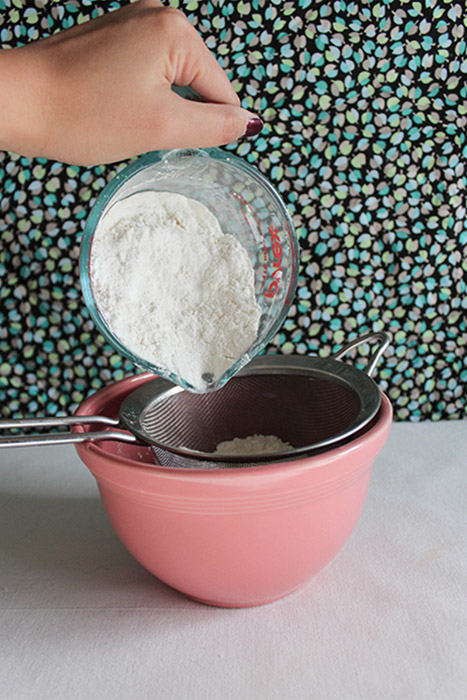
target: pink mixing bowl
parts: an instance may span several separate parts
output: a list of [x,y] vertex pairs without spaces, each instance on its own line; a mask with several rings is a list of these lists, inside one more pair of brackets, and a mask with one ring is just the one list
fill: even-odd
[[[118,536],[135,559],[162,581],[193,599],[207,604],[226,607],[248,607],[272,602],[298,589],[329,562],[349,538],[363,509],[374,461],[387,439],[392,419],[391,403],[383,393],[381,410],[368,428],[347,444],[317,455],[295,461],[223,470],[174,469],[158,466],[151,448],[112,441],[88,442],[76,445],[79,456],[95,477],[106,512]],[[117,416],[119,407],[126,395],[154,376],[146,374],[125,379],[99,391],[82,403],[77,413]],[[78,426],[75,430],[86,430],[87,426]]]

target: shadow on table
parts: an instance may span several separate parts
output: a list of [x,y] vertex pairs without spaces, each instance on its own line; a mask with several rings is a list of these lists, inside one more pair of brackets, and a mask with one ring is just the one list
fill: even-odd
[[114,532],[98,497],[54,497],[0,493],[0,608],[93,608],[184,607],[192,604],[180,594],[159,581],[134,560],[121,543]]

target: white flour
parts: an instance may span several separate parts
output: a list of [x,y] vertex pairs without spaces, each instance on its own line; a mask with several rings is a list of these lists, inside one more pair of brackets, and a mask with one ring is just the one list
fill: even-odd
[[132,353],[182,378],[198,391],[206,390],[206,375],[212,375],[215,381],[243,355],[256,340],[261,312],[254,293],[254,272],[247,253],[234,236],[223,233],[217,220],[203,204],[182,195],[163,192],[147,192],[134,195],[116,204],[97,227],[91,250],[90,273],[96,303],[109,328]]
[[240,455],[247,454],[252,455],[279,452],[294,448],[288,443],[284,442],[276,436],[272,435],[266,436],[257,434],[244,438],[235,438],[231,440],[222,442],[217,445],[216,450],[213,454],[218,454]]

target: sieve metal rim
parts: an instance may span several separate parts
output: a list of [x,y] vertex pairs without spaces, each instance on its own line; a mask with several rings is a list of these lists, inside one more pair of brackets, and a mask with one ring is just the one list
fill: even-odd
[[[322,441],[285,451],[263,454],[221,455],[180,447],[175,447],[160,440],[156,441],[144,428],[145,416],[149,411],[153,411],[156,404],[184,391],[182,388],[163,378],[158,377],[133,391],[121,404],[119,414],[121,424],[145,443],[156,445],[158,448],[187,459],[222,464],[268,463],[273,461],[293,459],[320,451],[325,448],[334,447],[343,442],[366,426],[376,415],[381,405],[381,393],[376,383],[368,374],[352,365],[331,358],[322,358],[303,356],[264,355],[255,358],[235,376],[240,377],[258,375],[300,375],[334,382],[342,385],[354,395],[359,403],[359,411],[356,417],[345,429]],[[230,381],[236,381],[234,376]]]

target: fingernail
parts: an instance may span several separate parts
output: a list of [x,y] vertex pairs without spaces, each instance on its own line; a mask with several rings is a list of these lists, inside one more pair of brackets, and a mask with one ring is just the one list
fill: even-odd
[[263,127],[263,121],[257,117],[253,117],[248,120],[245,131],[244,136],[254,136],[260,133]]

